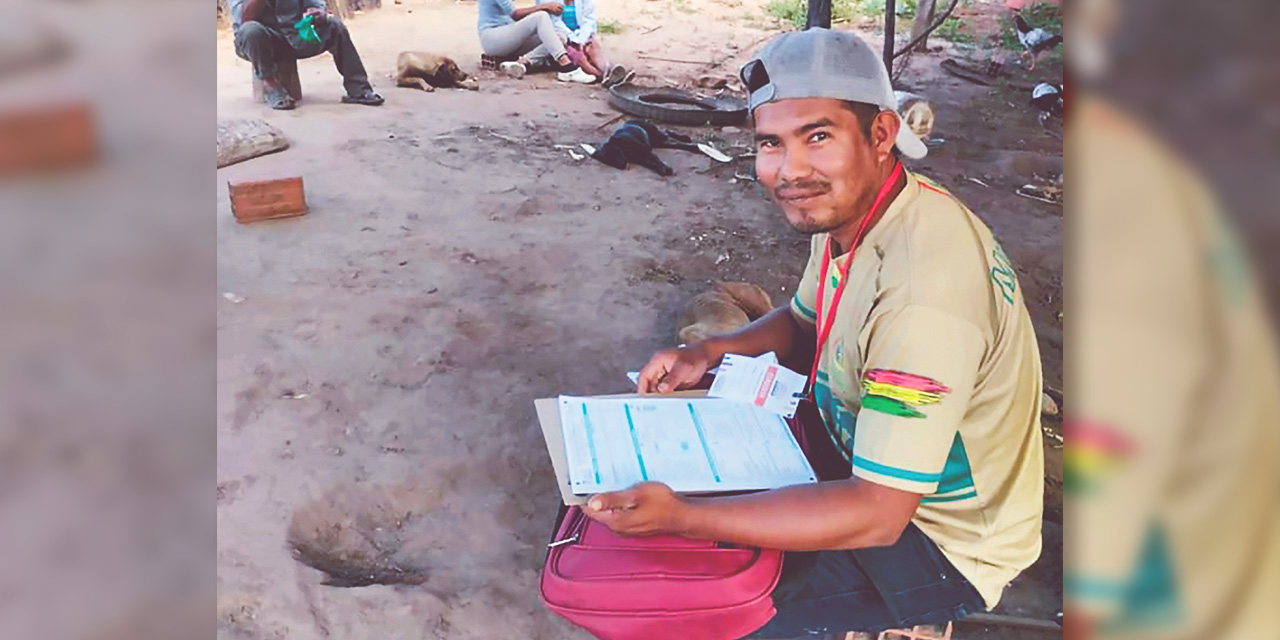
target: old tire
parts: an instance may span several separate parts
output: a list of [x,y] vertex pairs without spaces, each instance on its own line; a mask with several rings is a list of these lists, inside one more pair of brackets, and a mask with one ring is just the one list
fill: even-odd
[[701,97],[690,92],[671,88],[651,88],[627,83],[610,88],[609,104],[620,111],[630,115],[662,123],[687,126],[735,126],[743,123],[747,116],[747,106],[744,100],[731,94],[722,94],[717,96]]

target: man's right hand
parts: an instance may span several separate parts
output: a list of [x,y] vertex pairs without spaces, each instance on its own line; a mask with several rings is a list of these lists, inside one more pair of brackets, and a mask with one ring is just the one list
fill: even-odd
[[553,15],[561,15],[564,9],[563,5],[557,2],[552,2],[537,5],[543,10]]
[[699,382],[713,363],[714,356],[705,341],[689,345],[657,352],[640,372],[637,388],[638,393],[665,393],[687,388]]

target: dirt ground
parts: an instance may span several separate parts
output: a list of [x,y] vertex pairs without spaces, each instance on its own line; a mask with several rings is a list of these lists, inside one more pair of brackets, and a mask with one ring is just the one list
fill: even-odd
[[[675,320],[687,300],[714,279],[757,281],[780,302],[789,299],[808,248],[753,183],[733,177],[752,174],[749,159],[721,166],[704,156],[676,151],[659,152],[678,173],[667,180],[636,167],[623,173],[589,160],[578,162],[553,145],[604,141],[614,115],[602,90],[534,75],[518,81],[481,73],[481,92],[395,89],[385,77],[402,49],[450,53],[468,71],[479,71],[474,2],[404,0],[356,17],[348,23],[385,107],[340,105],[341,84],[328,55],[299,63],[305,99],[296,112],[273,112],[251,101],[250,65],[234,56],[230,31],[218,33],[218,117],[263,117],[283,130],[293,145],[285,151],[218,170],[218,182],[302,174],[312,213],[304,218],[241,226],[233,221],[225,186],[219,186],[218,226],[218,605],[219,639],[584,639],[588,636],[545,612],[538,599],[536,582],[558,497],[531,403],[537,397],[626,391],[626,373],[675,340]],[[937,71],[945,52],[916,56],[901,82],[938,103],[937,148],[911,167],[943,182],[990,225],[1017,267],[1042,346],[1047,384],[1061,389],[1062,208],[1012,195],[1034,172],[1061,172],[1061,141],[1042,132],[1022,90],[972,85]],[[639,70],[641,84],[687,83],[706,73],[731,76],[748,52],[778,29],[753,0],[610,0],[601,11],[623,31],[603,38],[616,60]],[[1061,527],[1048,521],[1044,558],[1011,587],[999,611],[1050,620],[1061,607]],[[685,130],[738,155],[750,149],[748,130]],[[1024,638],[1036,633],[961,626],[956,638]],[[1062,68],[1049,63],[1033,77],[1057,80]],[[646,55],[708,64],[654,61]]]

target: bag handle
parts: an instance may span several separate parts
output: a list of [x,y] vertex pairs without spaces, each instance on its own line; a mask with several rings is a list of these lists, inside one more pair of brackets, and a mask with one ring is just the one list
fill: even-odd
[[557,516],[549,537],[548,542],[544,556],[543,564],[545,567],[549,559],[550,552],[556,545],[558,537],[564,521],[569,512],[573,507],[560,503]]

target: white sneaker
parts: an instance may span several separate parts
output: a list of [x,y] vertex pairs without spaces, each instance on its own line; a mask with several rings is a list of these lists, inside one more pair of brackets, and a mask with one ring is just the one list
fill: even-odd
[[557,74],[557,79],[562,82],[574,82],[586,84],[590,84],[596,82],[596,77],[583,71],[581,68],[576,68],[572,71],[568,72],[561,72]]
[[522,78],[525,74],[527,70],[523,63],[516,61],[508,61],[500,64],[498,69],[511,78],[517,79]]

